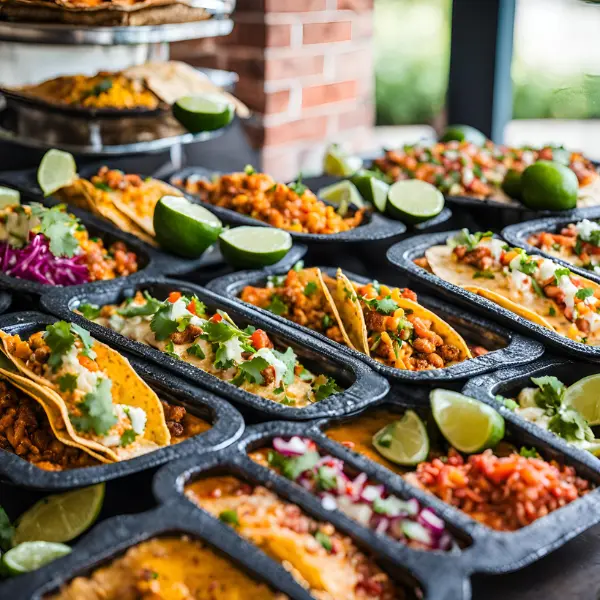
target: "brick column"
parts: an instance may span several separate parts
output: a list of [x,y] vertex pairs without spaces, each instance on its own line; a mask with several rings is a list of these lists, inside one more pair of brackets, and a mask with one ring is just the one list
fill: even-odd
[[173,46],[172,57],[195,65],[236,71],[241,77],[235,94],[256,112],[251,123],[246,128],[250,142],[260,153],[262,163],[259,167],[281,179],[293,178],[300,170],[311,173],[319,171],[324,147],[331,141],[344,143],[354,150],[360,150],[361,139],[374,122],[373,57],[372,32],[373,0],[238,0],[233,33],[224,38],[177,44]]

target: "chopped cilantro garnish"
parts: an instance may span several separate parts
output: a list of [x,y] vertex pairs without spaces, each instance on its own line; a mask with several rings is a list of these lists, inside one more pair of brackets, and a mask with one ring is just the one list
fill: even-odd
[[120,438],[120,445],[124,447],[134,442],[136,438],[136,434],[134,430],[132,429],[126,429],[122,434]]
[[97,181],[98,182],[94,182],[94,187],[103,191],[107,192],[111,192],[112,188],[107,184],[105,182]]
[[147,303],[140,305],[141,304],[130,303],[123,308],[117,310],[118,314],[126,318],[138,316],[149,316],[155,314],[166,304],[150,296],[147,291],[143,293]]
[[311,381],[314,379],[314,375],[307,369],[303,368],[299,375],[299,378],[303,381]]
[[31,203],[31,214],[40,220],[40,231],[49,241],[50,250],[53,255],[70,257],[74,256],[76,250],[79,246],[79,241],[75,238],[74,233],[79,223],[77,218],[65,212],[64,205],[58,205],[51,208],[47,208],[38,203]]
[[296,271],[297,272],[301,271],[304,267],[304,261],[302,260],[300,260],[296,262],[292,268],[292,270]]
[[273,390],[273,393],[278,395],[284,393],[285,389],[286,388],[282,385]]
[[314,536],[315,538],[327,552],[331,552],[333,548],[332,542],[330,537],[326,534],[320,531],[317,531]]
[[319,385],[314,389],[316,401],[321,401],[330,396],[334,394],[338,393],[342,391],[333,378],[328,378],[326,383]]
[[556,311],[554,307],[552,306],[550,306],[549,311],[549,316],[556,316]]
[[470,233],[468,229],[464,228],[454,237],[449,240],[451,246],[466,246],[468,252],[475,249],[477,245],[482,239],[493,236],[492,231]]
[[537,264],[535,262],[531,257],[523,256],[520,260],[519,266],[519,270],[523,273],[530,276],[534,274],[537,268]]
[[72,322],[71,327],[72,333],[78,336],[81,341],[83,345],[83,349],[82,353],[90,358],[95,358],[95,354],[92,349],[94,341],[89,332],[80,326]]
[[580,289],[576,292],[575,297],[581,300],[585,300],[585,299],[594,295],[594,289],[589,287],[585,287],[585,288]]
[[323,329],[327,329],[331,326],[333,321],[331,317],[327,314],[323,316],[322,321],[322,325]]
[[303,292],[305,296],[309,297],[317,291],[318,287],[316,283],[312,281],[311,281],[306,284],[306,285]]
[[496,401],[497,401],[503,404],[508,409],[512,411],[519,407],[519,404],[514,400],[510,398],[507,398],[499,394],[498,393],[495,397]]
[[174,344],[172,340],[169,340],[165,347],[164,352],[172,358],[180,360],[180,356],[175,352],[175,349]]
[[256,356],[248,361],[243,362],[239,366],[239,375],[244,379],[251,383],[255,383],[261,386],[264,382],[264,378],[261,372],[269,366],[269,363],[264,357]]
[[193,302],[194,307],[196,316],[202,317],[206,315],[206,305],[195,296],[192,296],[191,302]]
[[256,171],[255,169],[252,165],[248,164],[247,164],[244,169],[245,174],[248,175],[252,175],[256,173]]
[[191,320],[192,316],[185,316],[178,320],[177,329],[178,332],[184,332],[187,328]]
[[192,356],[196,357],[197,358],[202,359],[206,358],[205,354],[201,347],[198,343],[194,343],[193,345],[187,348],[186,352]]
[[561,407],[548,423],[548,429],[552,432],[569,442],[590,441],[594,440],[594,435],[585,418],[576,410],[569,408]]
[[538,458],[539,454],[537,450],[533,447],[529,448],[522,446],[519,453],[521,457],[530,458]]
[[302,182],[302,174],[299,175],[295,182],[289,183],[288,188],[295,192],[298,196],[302,196],[306,192],[307,188]]
[[486,279],[495,279],[495,277],[494,273],[488,270],[484,270],[486,271],[476,271],[473,275],[473,279],[483,278]]
[[278,294],[273,295],[269,304],[266,309],[274,314],[279,315],[279,316],[287,312],[288,308],[287,303],[286,305]]
[[532,277],[531,279],[531,283],[534,290],[534,291],[538,297],[545,297],[545,295],[543,290],[539,283]]
[[281,404],[289,406],[292,406],[296,404],[296,401],[286,396],[281,400]]
[[238,527],[240,524],[238,516],[237,510],[233,509],[234,510],[227,510],[223,511],[219,514],[219,518],[222,522]]
[[564,394],[566,389],[563,383],[554,376],[544,376],[536,378],[531,378],[532,383],[540,388],[536,392],[535,399],[538,406],[545,409],[551,408],[554,409],[558,409],[561,405]]
[[224,318],[223,320],[216,322],[209,321],[204,324],[202,328],[203,331],[202,338],[210,342],[219,343],[227,341],[236,335],[236,329],[227,321]]
[[177,330],[178,323],[171,318],[171,305],[164,304],[154,315],[149,326],[154,333],[157,340],[162,341],[166,339]]
[[554,274],[556,286],[557,284],[558,286],[560,282],[560,278],[564,276],[570,276],[571,272],[568,268],[564,267],[556,269],[556,270]]
[[79,312],[81,313],[83,317],[89,320],[93,320],[100,316],[101,308],[97,305],[87,303],[81,304],[78,308]]
[[382,314],[389,315],[399,308],[398,303],[394,300],[389,295],[379,301],[377,298],[371,299],[362,298],[363,302],[373,310]]
[[282,380],[285,385],[291,385],[294,381],[294,373],[297,360],[297,357],[294,351],[291,347],[288,347],[284,353],[273,349],[274,356],[285,364],[286,368],[285,374],[283,375]]
[[317,471],[317,482],[320,489],[326,491],[338,488],[337,487],[337,476],[335,470],[330,467],[324,466],[320,466]]
[[71,330],[70,324],[64,321],[59,321],[46,327],[46,332],[44,335],[44,340],[49,347],[51,352],[48,362],[48,365],[55,371],[62,363],[62,356],[68,352],[75,343],[75,337]]
[[105,435],[118,420],[115,414],[112,402],[112,380],[105,378],[101,378],[97,383],[96,388],[85,396],[83,401],[77,407],[81,410],[82,416],[71,416],[71,421],[75,427],[80,431],[88,432],[92,430],[98,435]]
[[[319,453],[315,451],[310,451],[300,456],[287,458],[282,456],[278,465],[275,464],[272,466],[279,467],[283,476],[293,481],[295,481],[301,474],[314,468],[320,459]],[[277,462],[277,458],[273,460]]]
[[73,373],[66,373],[58,378],[59,388],[61,392],[66,392],[73,391],[77,388],[78,376]]

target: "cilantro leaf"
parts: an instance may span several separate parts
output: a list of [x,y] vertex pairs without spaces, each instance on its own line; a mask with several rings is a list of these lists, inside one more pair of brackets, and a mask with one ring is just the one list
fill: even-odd
[[126,429],[122,434],[120,438],[120,445],[124,447],[134,442],[136,438],[136,434],[134,430],[132,429]]
[[218,343],[224,342],[232,338],[236,334],[236,330],[230,326],[230,324],[225,320],[217,322],[207,321],[202,327],[203,333],[201,337],[209,342]]
[[196,343],[193,344],[193,345],[187,348],[186,352],[192,356],[196,357],[197,358],[202,359],[206,358],[206,356],[200,345]]
[[44,335],[44,340],[49,347],[51,351],[48,364],[55,371],[62,363],[62,356],[68,352],[75,343],[75,337],[71,330],[70,324],[65,321],[59,321],[46,327],[46,332]]
[[301,372],[300,371],[299,378],[303,381],[310,381],[314,380],[315,376],[309,370],[304,367]]
[[49,241],[50,250],[53,255],[70,257],[74,256],[76,250],[79,246],[79,241],[75,238],[74,233],[79,224],[78,219],[64,211],[64,205],[58,205],[51,208],[47,208],[39,204],[31,204],[32,214],[40,220],[40,233],[44,235]]
[[71,329],[72,333],[78,336],[81,341],[83,345],[83,354],[91,358],[95,358],[95,354],[92,349],[94,341],[90,334],[87,330],[80,326],[74,323],[71,323]]
[[570,276],[571,272],[568,268],[564,267],[562,267],[557,269],[554,273],[555,283],[557,285],[559,285],[561,277],[566,276]]
[[301,474],[314,468],[320,459],[319,453],[315,451],[310,451],[300,456],[287,458],[284,457],[281,463],[281,474],[288,479],[295,481]]
[[545,409],[556,409],[560,408],[566,388],[562,382],[553,376],[542,376],[544,377],[531,378],[532,383],[540,389],[536,391],[535,400],[538,406]]
[[205,316],[206,314],[206,305],[201,301],[194,295],[195,296],[192,296],[191,302],[193,302],[196,316],[201,317]]
[[171,307],[165,304],[155,313],[150,323],[150,328],[155,334],[155,336],[158,341],[162,341],[166,339],[177,330],[178,323],[175,320],[171,319]]
[[269,304],[266,309],[274,314],[279,315],[279,316],[287,312],[288,308],[287,303],[286,305],[278,294],[273,295]]
[[315,538],[327,552],[331,552],[333,548],[332,542],[330,537],[326,534],[318,530],[314,535]]
[[323,329],[327,329],[332,325],[333,321],[333,320],[329,315],[325,314],[322,319],[322,325]]
[[468,252],[475,249],[477,245],[483,238],[492,237],[493,235],[492,231],[480,232],[475,232],[471,234],[467,228],[463,228],[457,235],[449,240],[449,244],[453,247],[460,246],[465,246]]
[[302,174],[299,175],[295,182],[288,184],[288,188],[295,192],[298,196],[302,196],[308,188],[302,182]]
[[166,344],[164,352],[170,356],[172,358],[180,360],[180,356],[175,352],[174,344],[172,340],[168,340],[170,341]]
[[576,410],[569,408],[562,408],[553,416],[548,425],[549,430],[569,442],[588,441],[593,441],[594,435],[585,418]]
[[326,491],[338,488],[337,487],[337,476],[335,470],[330,467],[324,466],[320,466],[317,471],[317,481],[318,487],[322,490]]
[[305,296],[309,297],[316,292],[318,288],[317,284],[313,281],[309,281],[306,285],[303,292]]
[[486,279],[495,279],[495,276],[493,272],[488,270],[483,270],[485,271],[475,271],[472,278],[475,279],[481,278]]
[[549,311],[549,316],[556,316],[556,309],[552,306],[550,306]]
[[502,403],[508,409],[512,411],[519,407],[519,404],[514,400],[510,398],[507,398],[499,394],[498,393],[495,397],[495,401]]
[[9,518],[4,509],[0,505],[0,549],[6,551],[10,549],[12,545],[12,540],[14,536],[15,530],[11,523]]
[[216,368],[224,370],[228,369],[234,365],[234,360],[228,357],[228,351],[227,346],[223,343],[213,345],[216,347],[214,363],[213,363]]
[[148,316],[156,314],[161,308],[165,306],[165,303],[158,300],[152,297],[146,292],[144,292],[144,296],[147,302],[143,305],[131,303],[124,307],[117,310],[118,314],[126,318],[138,316]]
[[94,187],[103,191],[108,192],[112,192],[112,188],[107,184],[106,183],[101,181],[96,181],[98,182],[94,182]]
[[589,287],[585,287],[585,288],[580,289],[575,293],[575,297],[581,300],[585,300],[585,299],[594,295],[594,289]]
[[219,514],[219,518],[222,522],[238,527],[240,524],[236,508],[232,510],[227,510],[223,511]]
[[82,417],[71,416],[71,421],[76,428],[81,431],[88,432],[93,430],[98,435],[105,435],[118,420],[112,402],[112,380],[105,378],[101,378],[98,382],[95,389],[87,394],[78,406],[82,413]]
[[530,276],[534,274],[537,269],[537,265],[534,260],[534,259],[525,255],[525,256],[521,257],[519,266],[519,270],[523,273]]
[[334,394],[341,392],[342,390],[337,384],[333,378],[328,378],[326,383],[319,385],[314,389],[316,401],[320,401]]
[[543,290],[539,283],[532,277],[531,278],[531,283],[534,291],[538,297],[545,297],[545,295]]
[[81,304],[78,308],[79,312],[81,313],[83,317],[89,320],[93,320],[99,317],[101,312],[101,308],[97,305],[87,303]]
[[260,385],[264,384],[264,378],[260,372],[269,367],[269,363],[264,357],[256,356],[250,360],[246,361],[239,365],[239,372],[248,382]]
[[523,446],[520,450],[519,454],[523,457],[528,458],[539,458],[540,455],[534,447],[530,448],[527,448]]
[[252,165],[248,164],[247,164],[244,169],[244,173],[247,175],[252,175],[256,173],[256,171],[254,167]]
[[284,363],[286,367],[286,371],[282,378],[282,380],[285,385],[289,385],[293,383],[295,376],[294,376],[297,357],[294,351],[291,347],[287,347],[285,354],[276,350],[273,350],[273,355]]
[[377,298],[371,299],[362,298],[363,302],[373,310],[377,312],[381,313],[385,315],[389,315],[399,308],[398,302],[394,301],[389,295],[379,301]]
[[77,388],[78,376],[73,373],[67,373],[58,378],[58,382],[60,391],[65,392],[73,391]]

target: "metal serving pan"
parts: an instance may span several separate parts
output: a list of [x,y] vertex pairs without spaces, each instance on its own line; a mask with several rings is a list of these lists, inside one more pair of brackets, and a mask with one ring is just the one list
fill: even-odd
[[532,235],[539,232],[546,231],[557,233],[564,227],[571,223],[575,223],[583,219],[595,220],[600,219],[600,207],[592,207],[563,213],[558,216],[550,217],[523,222],[504,228],[501,233],[502,237],[507,240],[510,244],[524,248],[529,253],[535,253],[547,257],[556,262],[566,265],[570,270],[594,281],[600,283],[600,274],[594,272],[581,267],[576,266],[563,259],[555,257],[529,244],[527,240]]
[[462,391],[466,395],[478,398],[494,406],[498,411],[502,413],[505,419],[520,425],[541,439],[553,441],[557,446],[562,446],[565,453],[570,453],[591,469],[600,474],[600,457],[596,457],[587,451],[575,448],[560,437],[522,418],[504,406],[502,402],[496,400],[496,394],[512,399],[525,387],[531,387],[530,377],[555,376],[566,384],[570,385],[583,378],[599,372],[598,365],[577,361],[571,361],[554,357],[550,357],[526,365],[504,369],[474,378],[467,383]]
[[426,286],[434,290],[438,294],[469,308],[486,315],[510,327],[521,331],[541,341],[561,353],[595,362],[600,362],[600,346],[587,346],[560,335],[546,328],[531,322],[523,318],[493,302],[446,281],[414,264],[413,260],[423,256],[426,250],[432,246],[445,244],[447,238],[460,233],[457,230],[416,236],[393,245],[388,251],[387,256],[388,261],[415,282]]
[[[328,426],[356,418],[357,414],[347,417],[334,417],[309,423],[268,423],[248,428],[242,439],[226,450],[227,462],[240,472],[247,473],[272,488],[335,525],[339,523],[352,530],[372,548],[409,570],[424,587],[427,594],[437,594],[447,582],[447,591],[441,597],[451,599],[470,598],[468,577],[475,573],[499,574],[522,568],[552,551],[600,521],[600,491],[596,490],[518,531],[502,532],[492,530],[434,496],[413,486],[395,473],[327,437],[323,432]],[[415,497],[422,505],[430,507],[444,520],[463,548],[458,551],[444,553],[415,551],[365,529],[339,512],[325,510],[318,498],[269,469],[256,464],[248,458],[247,452],[262,447],[274,437],[297,435],[313,439],[321,450],[345,461],[349,468],[365,472],[372,479],[384,484],[390,492],[402,497]],[[518,445],[536,446],[545,457],[574,466],[581,475],[598,485],[600,478],[577,453],[567,451],[553,439],[539,438],[535,430],[522,426],[521,422],[507,420],[508,438]],[[176,488],[180,494],[185,481],[213,466],[224,464],[223,460],[210,462],[209,456],[201,463],[192,455],[175,464],[167,465],[158,474],[155,481],[156,494],[164,501],[173,496],[169,489]],[[376,403],[400,411],[412,409],[431,417],[425,388],[406,388],[403,394]]]
[[[384,378],[374,372],[362,362],[345,354],[341,356],[332,346],[255,311],[235,301],[222,297],[199,286],[182,281],[153,278],[146,278],[130,282],[107,282],[99,287],[74,290],[57,290],[53,293],[45,295],[41,303],[44,309],[61,318],[78,323],[90,331],[93,336],[154,362],[234,402],[244,405],[261,416],[301,420],[337,414],[348,414],[370,404],[386,395],[390,386]],[[324,373],[335,378],[346,390],[304,408],[295,408],[276,403],[252,394],[180,360],[172,358],[159,350],[129,339],[118,333],[96,324],[73,312],[82,303],[87,302],[100,305],[118,303],[127,297],[134,295],[137,290],[148,290],[154,297],[165,298],[173,289],[196,295],[211,310],[219,308],[229,313],[238,325],[252,324],[266,331],[274,341],[291,346],[305,365],[317,373]]]
[[[312,335],[322,341],[328,343],[365,362],[374,370],[385,376],[392,382],[406,381],[412,383],[430,384],[464,379],[505,366],[520,364],[533,361],[545,352],[542,344],[512,332],[496,324],[474,315],[466,315],[462,310],[432,297],[419,295],[419,302],[448,322],[467,338],[479,345],[491,344],[500,348],[485,355],[446,368],[422,371],[405,371],[389,367],[364,354],[337,343],[323,335],[263,309],[250,305],[253,309]],[[206,287],[220,295],[239,300],[239,294],[246,285],[265,285],[267,277],[263,271],[242,271],[212,281]],[[369,283],[370,279],[344,270],[350,280],[360,283]],[[324,272],[335,278],[336,269],[331,267],[318,267]],[[272,271],[278,274],[284,274],[288,271]]]
[[[402,222],[390,220],[373,212],[366,215],[365,222],[354,229],[334,234],[313,234],[290,232],[294,240],[306,243],[324,243],[328,242],[363,243],[392,238],[406,233],[406,227]],[[271,225],[229,209],[217,206],[201,201],[198,197],[185,192],[184,188],[173,183],[178,178],[184,179],[192,175],[198,176],[199,178],[210,179],[221,174],[201,167],[190,167],[177,172],[170,177],[169,183],[184,192],[188,198],[200,203],[216,215],[225,223],[233,225],[245,225],[271,227]],[[444,221],[451,216],[449,212],[444,214]]]
[[[41,469],[10,452],[0,451],[0,478],[13,484],[32,489],[55,490],[72,489],[122,477],[157,466],[190,453],[222,449],[240,437],[244,429],[244,422],[239,412],[226,401],[203,389],[198,388],[141,359],[124,354],[141,377],[163,398],[176,405],[182,405],[193,414],[213,423],[210,430],[179,443],[133,459],[117,463],[55,472]],[[12,334],[27,336],[55,322],[55,318],[35,312],[23,312],[0,316],[0,329]],[[114,348],[121,351],[117,344],[109,344]]]

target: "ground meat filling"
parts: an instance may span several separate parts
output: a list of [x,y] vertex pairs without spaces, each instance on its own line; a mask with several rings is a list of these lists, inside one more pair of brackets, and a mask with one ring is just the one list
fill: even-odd
[[13,453],[40,468],[46,470],[56,471],[96,465],[100,463],[82,450],[64,444],[55,437],[45,412],[40,403],[21,392],[4,381],[0,381],[0,448]]
[[308,189],[301,190],[277,182],[268,175],[260,173],[233,173],[222,176],[215,181],[198,179],[176,180],[174,184],[183,188],[190,194],[198,195],[203,201],[238,212],[280,228],[292,231],[315,234],[331,234],[353,229],[363,222],[364,210],[357,210],[354,214],[343,217],[336,212],[334,207],[327,205],[321,201]]
[[445,459],[436,458],[429,462],[419,463],[416,472],[405,476],[410,482],[428,490],[449,504],[453,505],[487,526],[500,531],[511,531],[519,529],[571,502],[591,490],[589,482],[577,476],[574,468],[538,458],[526,458],[514,452],[507,456],[498,457],[490,450],[465,458],[452,448]]
[[98,238],[93,238],[81,241],[84,252],[85,260],[89,271],[90,281],[106,280],[130,275],[138,271],[137,255],[133,252],[129,251],[126,245],[122,242],[116,242],[110,245],[107,251],[104,247],[103,241]]

